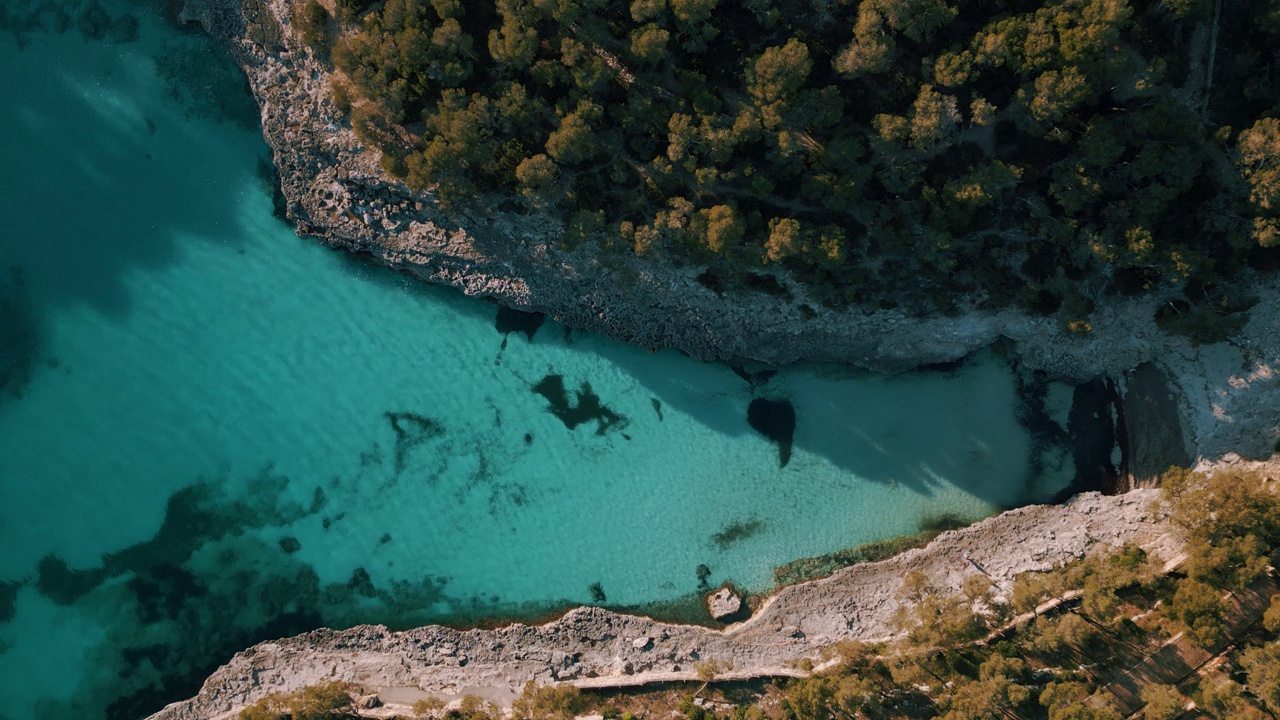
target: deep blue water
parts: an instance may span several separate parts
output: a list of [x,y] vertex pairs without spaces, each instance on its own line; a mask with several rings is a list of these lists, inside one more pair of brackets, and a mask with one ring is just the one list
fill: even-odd
[[[495,330],[495,305],[422,284],[303,239],[272,215],[268,157],[242,77],[210,42],[131,5],[102,3],[105,22],[74,3],[11,1],[0,12],[0,209],[0,613],[0,686],[10,720],[132,718],[158,709],[243,645],[324,625],[382,622],[398,625],[520,616],[578,603],[637,605],[690,598],[699,591],[698,565],[756,592],[769,589],[774,565],[915,530],[943,513],[971,519],[1059,491],[1064,472],[1032,474],[1032,440],[1018,422],[1015,378],[1001,357],[984,353],[956,370],[886,378],[819,367],[790,367],[754,388],[726,366],[698,363],[673,352],[650,354],[546,322],[532,338]],[[793,447],[784,468],[778,447],[747,424],[753,397],[789,401],[798,416]]]

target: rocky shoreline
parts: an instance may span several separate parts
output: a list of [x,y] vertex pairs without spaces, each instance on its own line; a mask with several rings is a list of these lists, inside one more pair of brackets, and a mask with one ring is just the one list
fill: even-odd
[[[332,106],[325,67],[290,38],[288,0],[187,0],[181,18],[202,24],[243,67],[262,112],[264,134],[274,154],[287,216],[301,234],[361,253],[420,277],[649,349],[674,348],[705,360],[750,359],[776,365],[801,360],[845,363],[885,373],[950,362],[1006,337],[1026,367],[1071,382],[1106,381],[1116,397],[1111,407],[1125,452],[1122,487],[1141,486],[1168,458],[1219,458],[1229,452],[1260,460],[1280,449],[1276,409],[1280,402],[1280,310],[1275,304],[1280,279],[1257,278],[1255,291],[1262,299],[1232,342],[1202,347],[1157,329],[1153,316],[1168,299],[1159,295],[1100,300],[1088,334],[1069,333],[1057,320],[1008,311],[921,319],[896,311],[834,311],[807,300],[803,288],[779,277],[788,297],[748,292],[724,296],[698,282],[699,268],[660,266],[622,258],[600,259],[556,245],[557,224],[549,218],[502,212],[498,200],[445,214],[428,195],[417,195],[380,172],[376,156],[363,148]],[[1085,493],[1063,505],[1020,508],[965,529],[943,534],[926,547],[880,562],[845,568],[829,578],[787,587],[768,599],[751,619],[722,631],[581,608],[542,626],[460,631],[434,626],[397,633],[368,625],[341,632],[323,630],[250,648],[212,675],[195,698],[171,705],[152,717],[167,720],[227,717],[268,692],[296,689],[326,679],[348,680],[379,691],[384,702],[410,704],[418,698],[478,693],[500,700],[509,698],[528,680],[612,686],[697,678],[699,664],[713,660],[731,668],[722,678],[796,674],[827,645],[843,639],[879,639],[889,634],[899,579],[910,569],[924,570],[940,587],[956,590],[973,568],[965,559],[965,550],[1006,590],[1018,572],[1052,567],[1101,546],[1138,541],[1168,558],[1178,545],[1161,515],[1149,512],[1154,491],[1140,490],[1111,497]],[[250,30],[249,3],[257,23],[276,23],[284,47],[265,49]]]
[[[1280,396],[1280,385],[1270,371],[1280,357],[1280,308],[1266,300],[1280,293],[1280,276],[1253,278],[1254,294],[1265,299],[1251,310],[1249,322],[1227,343],[1202,348],[1157,328],[1153,317],[1170,300],[1156,290],[1139,298],[1099,298],[1088,333],[1071,333],[1055,318],[1035,317],[1012,310],[920,318],[896,310],[831,310],[807,299],[803,287],[779,276],[786,297],[744,290],[730,295],[715,293],[697,280],[701,268],[672,266],[620,256],[603,262],[588,252],[561,249],[556,242],[559,225],[547,217],[501,211],[502,199],[481,197],[471,207],[442,212],[429,194],[416,194],[381,171],[376,154],[363,147],[333,106],[327,68],[292,36],[289,0],[186,0],[179,18],[203,26],[240,64],[261,110],[263,132],[274,154],[286,215],[302,235],[360,253],[414,275],[517,308],[543,313],[568,326],[589,330],[648,349],[674,348],[703,360],[749,359],[776,365],[802,360],[842,363],[885,373],[952,361],[1006,338],[1026,367],[1072,383],[1109,378],[1123,397],[1127,375],[1146,362],[1168,379],[1175,403],[1149,401],[1149,409],[1178,408],[1182,446],[1155,453],[1157,457],[1218,457],[1227,451],[1258,458],[1272,453],[1278,433],[1269,409]],[[269,49],[253,38],[277,37],[282,46]],[[1148,397],[1160,383],[1147,373],[1143,386]],[[1141,434],[1125,439],[1129,443],[1149,440]],[[1141,447],[1128,450],[1149,457]]]
[[195,698],[170,705],[151,717],[155,720],[186,720],[227,717],[270,692],[294,690],[326,680],[350,681],[379,694],[383,703],[408,705],[432,695],[447,700],[474,693],[501,703],[514,697],[526,682],[570,682],[583,687],[622,687],[656,682],[697,681],[702,663],[719,663],[719,679],[805,675],[807,663],[820,661],[821,649],[841,640],[885,640],[900,602],[895,595],[908,570],[921,570],[943,591],[958,592],[965,577],[983,571],[1007,594],[1019,572],[1050,569],[1102,547],[1134,542],[1165,558],[1176,555],[1179,541],[1155,503],[1158,491],[1142,489],[1122,495],[1081,494],[1064,505],[1022,507],[963,529],[942,534],[929,545],[885,560],[841,569],[830,577],[784,588],[772,596],[747,620],[722,630],[669,624],[594,608],[580,608],[541,626],[515,624],[495,630],[459,631],[435,625],[396,633],[381,626],[362,626],[341,632],[326,630],[257,645],[241,653],[212,675]]
[[[964,312],[954,317],[918,318],[897,310],[832,310],[808,299],[802,286],[779,274],[783,296],[745,290],[723,295],[697,281],[702,268],[673,266],[617,254],[604,261],[586,251],[565,250],[556,244],[560,225],[549,217],[504,211],[502,198],[478,198],[470,207],[441,211],[429,193],[415,193],[380,170],[377,153],[364,148],[333,105],[327,67],[292,35],[288,0],[186,0],[180,18],[202,25],[232,54],[247,76],[262,113],[263,132],[274,154],[287,216],[301,234],[356,251],[433,282],[454,286],[470,295],[490,297],[510,306],[541,312],[569,326],[589,330],[648,349],[675,348],[702,360],[746,358],[777,365],[802,360],[846,363],[884,373],[954,361],[1003,337],[1013,340],[1026,363],[1077,383],[1102,375],[1116,375],[1190,344],[1156,329],[1153,317],[1167,299],[1157,292],[1135,299],[1102,299],[1091,318],[1092,333],[1071,333],[1055,318],[1033,317],[1018,311]],[[255,22],[275,22],[272,32],[249,32],[244,6],[253,4]],[[283,46],[268,50],[250,37],[279,35]]]

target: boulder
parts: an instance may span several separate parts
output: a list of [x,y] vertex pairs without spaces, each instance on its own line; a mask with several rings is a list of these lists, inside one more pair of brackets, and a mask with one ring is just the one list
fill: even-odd
[[741,597],[730,587],[723,586],[706,597],[707,608],[713,619],[720,621],[724,621],[734,616],[741,611],[743,605]]

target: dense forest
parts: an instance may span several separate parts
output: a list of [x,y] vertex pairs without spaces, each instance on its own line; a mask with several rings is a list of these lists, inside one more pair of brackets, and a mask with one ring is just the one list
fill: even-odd
[[475,197],[516,197],[523,211],[550,211],[565,220],[564,242],[710,268],[702,277],[713,287],[765,268],[785,269],[824,303],[947,309],[958,297],[989,307],[1015,305],[1084,321],[1093,301],[1109,293],[1137,294],[1158,286],[1184,288],[1191,303],[1227,314],[1248,304],[1227,282],[1241,268],[1275,263],[1267,249],[1280,244],[1280,0],[1057,0],[789,0],[500,0],[464,3],[460,0],[308,0],[297,9],[293,28],[339,71],[335,94],[360,138],[382,150],[384,168],[419,189],[435,188],[444,203]]
[[[1227,469],[1209,476],[1173,469],[1163,478],[1163,507],[1187,541],[1176,568],[1134,546],[1113,548],[1049,572],[1023,572],[1012,585],[997,585],[978,568],[966,578],[960,594],[940,592],[922,572],[910,572],[896,592],[904,605],[898,617],[899,640],[889,643],[840,642],[828,648],[810,678],[711,685],[728,667],[708,660],[696,667],[702,683],[645,690],[581,691],[570,685],[528,686],[509,716],[475,696],[464,698],[460,706],[421,700],[405,720],[568,720],[593,713],[609,720],[925,720],[1087,720],[1219,718],[1225,720],[1263,720],[1280,716],[1280,594],[1271,560],[1280,548],[1280,504],[1272,480],[1257,472]],[[240,720],[316,720],[353,717],[350,695],[359,689],[333,682],[292,696],[272,695],[239,714]]]

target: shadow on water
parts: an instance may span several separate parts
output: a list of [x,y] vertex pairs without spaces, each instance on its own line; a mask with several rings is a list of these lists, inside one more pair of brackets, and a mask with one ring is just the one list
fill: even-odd
[[0,270],[0,403],[21,398],[26,386],[34,375],[41,350],[41,330],[33,308],[22,269],[17,266]]
[[[891,377],[837,365],[801,363],[777,369],[759,364],[699,363],[669,351],[643,355],[598,339],[574,344],[583,352],[597,353],[625,370],[650,392],[652,407],[676,408],[712,430],[733,437],[755,435],[769,440],[779,449],[771,469],[782,474],[802,472],[792,460],[794,449],[818,456],[860,478],[929,495],[945,481],[998,508],[1043,499],[1035,488],[1033,448],[1043,440],[1019,422],[1028,399],[1014,370],[1017,360],[998,348],[947,366],[906,372]],[[1018,423],[1020,437],[1003,438],[995,413],[1008,412],[1010,425]],[[658,422],[652,408],[617,406],[618,411],[646,421]],[[630,432],[643,433],[645,427],[637,423]],[[989,393],[1008,394],[1008,402],[999,399]],[[1015,479],[998,483],[995,476]]]
[[[257,111],[243,75],[226,54],[202,33],[148,38],[151,23],[139,26],[136,7],[93,0],[14,0],[0,11],[0,52],[6,57],[4,74],[11,79],[0,118],[0,150],[6,176],[23,178],[0,194],[0,212],[6,216],[7,232],[0,234],[0,268],[19,268],[24,277],[30,306],[27,316],[38,327],[15,335],[12,305],[7,296],[0,327],[4,339],[39,337],[38,326],[54,308],[84,304],[107,316],[125,316],[131,307],[126,280],[131,272],[160,269],[177,259],[183,243],[192,237],[238,249],[252,231],[237,220],[255,173],[252,153],[242,149],[257,145],[261,156],[267,151],[256,128]],[[72,50],[88,56],[66,63],[67,41],[58,34],[76,37]],[[150,93],[136,89],[154,81],[153,67],[165,92]],[[108,46],[114,60],[104,65],[91,59]]]

